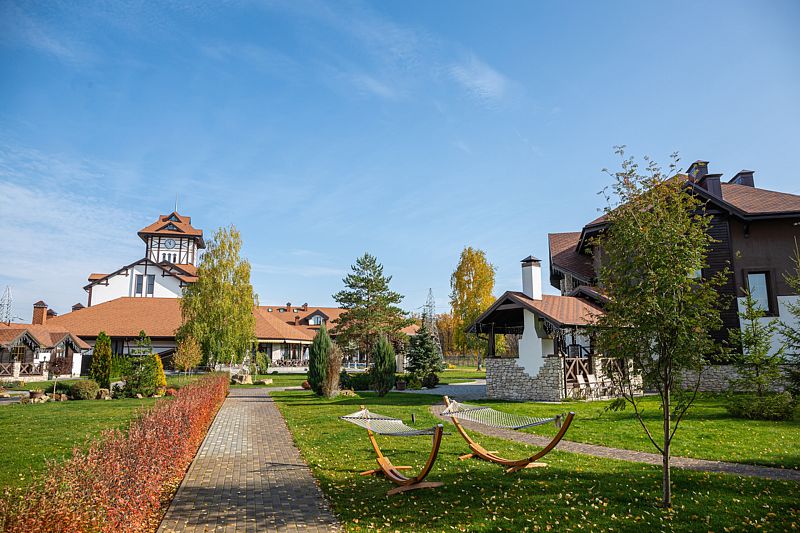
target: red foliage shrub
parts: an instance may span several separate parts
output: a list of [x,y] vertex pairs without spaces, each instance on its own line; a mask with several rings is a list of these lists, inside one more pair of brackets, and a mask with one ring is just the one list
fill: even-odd
[[17,532],[39,531],[58,532],[127,532],[154,531],[169,496],[183,477],[228,391],[228,375],[214,375],[195,381],[175,392],[174,399],[160,401],[137,415],[131,422],[127,432],[116,430],[106,431],[85,450],[74,449],[71,458],[62,463],[54,463],[27,488],[15,491],[7,490],[0,502],[0,531]]
[[173,397],[176,395],[177,391],[177,389],[173,388],[167,388],[165,392],[165,396],[169,397]]
[[310,382],[306,380],[302,382],[301,387],[306,390],[310,390],[311,388]]

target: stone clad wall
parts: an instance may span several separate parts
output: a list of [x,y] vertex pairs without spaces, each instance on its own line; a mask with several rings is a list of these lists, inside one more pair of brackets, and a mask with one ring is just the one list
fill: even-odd
[[[737,370],[733,365],[708,365],[702,372],[702,376],[699,390],[703,392],[727,392],[731,381],[739,377]],[[684,370],[681,374],[683,385],[687,387],[693,387],[697,379],[697,374],[693,371]],[[785,387],[779,384],[774,389],[777,391],[783,391]]]
[[563,397],[564,374],[562,360],[557,357],[546,357],[538,374],[534,377],[529,376],[517,363],[517,358],[489,358],[485,359],[487,388],[487,396],[492,399],[513,400],[562,401]]

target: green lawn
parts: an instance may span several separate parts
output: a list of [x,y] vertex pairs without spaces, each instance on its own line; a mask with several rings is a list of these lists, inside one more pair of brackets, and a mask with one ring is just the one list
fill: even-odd
[[96,436],[104,429],[124,426],[138,408],[154,404],[155,399],[122,399],[110,401],[84,401],[50,402],[44,404],[0,406],[0,435],[2,439],[2,452],[0,456],[0,487],[21,486],[31,477],[31,473],[43,470],[46,459],[59,460],[68,455],[74,446],[86,445],[87,438]]
[[[697,458],[800,469],[800,415],[793,420],[781,422],[744,420],[731,417],[725,409],[724,398],[720,395],[705,394],[699,397],[678,429],[672,450],[673,455]],[[576,416],[566,437],[569,440],[635,450],[655,452],[629,406],[622,412],[604,411],[610,401],[582,402],[569,402],[559,405],[489,401],[481,401],[482,405],[492,406],[503,411],[534,416],[551,416],[557,412],[576,411]],[[661,417],[658,396],[642,398],[645,417],[651,430],[657,433]],[[552,435],[556,431],[554,426],[546,425],[524,430],[537,434]]]
[[[1,385],[8,390],[48,390],[52,391],[54,383],[54,381],[50,380],[49,381],[27,382],[23,385],[14,385],[12,386],[10,382]],[[69,386],[80,379],[59,379],[58,382],[59,386],[64,384]]]
[[[505,475],[499,466],[476,460],[458,461],[458,455],[466,452],[466,444],[451,430],[444,438],[439,458],[428,480],[446,482],[443,488],[417,491],[386,498],[386,491],[394,485],[379,477],[360,477],[357,472],[375,467],[375,459],[364,430],[341,421],[337,417],[357,410],[362,403],[379,413],[396,416],[408,421],[412,412],[417,416],[417,428],[432,425],[437,421],[429,414],[428,406],[439,399],[430,396],[393,393],[382,399],[362,392],[362,398],[320,399],[305,391],[288,391],[273,394],[294,435],[297,444],[348,531],[398,530],[519,531],[580,530],[650,531],[663,530],[721,531],[750,529],[785,530],[796,528],[800,518],[797,494],[800,484],[673,470],[675,509],[668,513],[655,507],[660,491],[660,471],[657,467],[602,459],[556,451],[547,456],[548,468],[527,470]],[[420,468],[427,457],[431,440],[426,437],[378,437],[384,452],[397,464]],[[507,456],[520,457],[531,454],[531,447],[487,437],[481,442]]]
[[447,369],[439,373],[440,380],[440,384],[448,384],[473,381],[477,379],[485,379],[486,375],[485,371],[478,371],[473,367],[458,367],[454,369]]

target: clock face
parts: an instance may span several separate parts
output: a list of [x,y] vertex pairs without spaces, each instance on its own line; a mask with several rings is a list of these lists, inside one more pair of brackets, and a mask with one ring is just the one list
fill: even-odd
[[170,238],[165,240],[164,243],[165,248],[170,249],[174,248],[176,243],[175,242],[174,240]]

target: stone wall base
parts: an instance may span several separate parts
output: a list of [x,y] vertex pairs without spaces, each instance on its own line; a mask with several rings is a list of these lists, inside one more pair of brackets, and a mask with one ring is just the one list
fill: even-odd
[[517,358],[489,358],[485,359],[487,388],[487,396],[492,399],[512,400],[555,401],[561,401],[563,397],[564,371],[561,359],[557,357],[547,357],[538,374],[534,377],[529,376],[517,363]]
[[[702,392],[727,392],[732,381],[738,379],[739,375],[736,369],[733,365],[724,365],[707,365],[702,372],[699,390]],[[685,370],[681,374],[681,378],[685,387],[692,388],[697,380],[697,372]],[[774,390],[780,392],[786,389],[783,384],[776,384]]]

